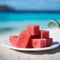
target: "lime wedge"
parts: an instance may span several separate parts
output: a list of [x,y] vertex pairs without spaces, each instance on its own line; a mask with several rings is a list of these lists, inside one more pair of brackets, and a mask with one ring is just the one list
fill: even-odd
[[60,24],[57,20],[53,19],[54,20],[50,20],[48,23],[48,27],[59,27],[60,29]]

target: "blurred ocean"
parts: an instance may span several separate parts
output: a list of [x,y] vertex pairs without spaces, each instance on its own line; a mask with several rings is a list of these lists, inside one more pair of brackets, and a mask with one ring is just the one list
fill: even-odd
[[60,13],[4,13],[0,12],[0,29],[7,28],[15,28],[24,29],[27,24],[38,24],[42,27],[40,28],[47,28],[48,21],[52,19],[55,19],[59,21],[60,23]]

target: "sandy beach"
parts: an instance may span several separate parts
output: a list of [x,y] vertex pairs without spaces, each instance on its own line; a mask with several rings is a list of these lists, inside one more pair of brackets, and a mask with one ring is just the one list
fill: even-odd
[[[18,51],[12,50],[8,48],[6,48],[6,47],[2,45],[2,42],[7,39],[8,41],[8,37],[11,35],[18,35],[19,31],[12,31],[8,33],[9,32],[7,32],[3,34],[0,34],[0,60],[60,60],[60,45],[58,48],[47,51],[43,51],[35,52],[28,52]],[[46,29],[50,31],[50,37],[51,37],[55,40],[60,41],[60,29],[59,28],[56,28],[52,29]]]

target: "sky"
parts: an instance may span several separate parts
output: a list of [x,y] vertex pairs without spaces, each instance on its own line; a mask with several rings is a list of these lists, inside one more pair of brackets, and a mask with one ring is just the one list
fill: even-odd
[[31,10],[29,9],[34,10],[60,10],[60,0],[0,0],[0,5],[7,5],[17,9],[17,10],[24,9]]

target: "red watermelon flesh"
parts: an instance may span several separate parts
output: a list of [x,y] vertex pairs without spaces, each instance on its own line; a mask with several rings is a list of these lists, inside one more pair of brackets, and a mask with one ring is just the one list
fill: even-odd
[[47,46],[51,46],[53,43],[53,39],[51,38],[46,39],[47,43],[46,41],[47,45]]
[[9,41],[10,45],[14,46],[17,40],[18,40],[18,36],[9,36]]
[[49,38],[49,31],[43,30],[41,30],[40,33],[41,38]]
[[30,47],[30,43],[31,39],[30,41],[30,35],[24,30],[20,33],[19,38],[20,39],[16,42],[15,47],[22,48],[26,48]]
[[31,35],[39,35],[39,25],[27,25],[26,29],[27,27],[27,32]]
[[42,48],[46,47],[46,39],[32,39],[32,44],[33,48]]
[[20,48],[43,48],[49,46],[51,46],[53,43],[53,39],[51,38],[49,38],[49,31],[44,30],[40,30],[39,32],[39,25],[27,25],[27,30],[20,31],[22,32],[18,35],[20,36],[10,36],[9,39],[10,45]]

